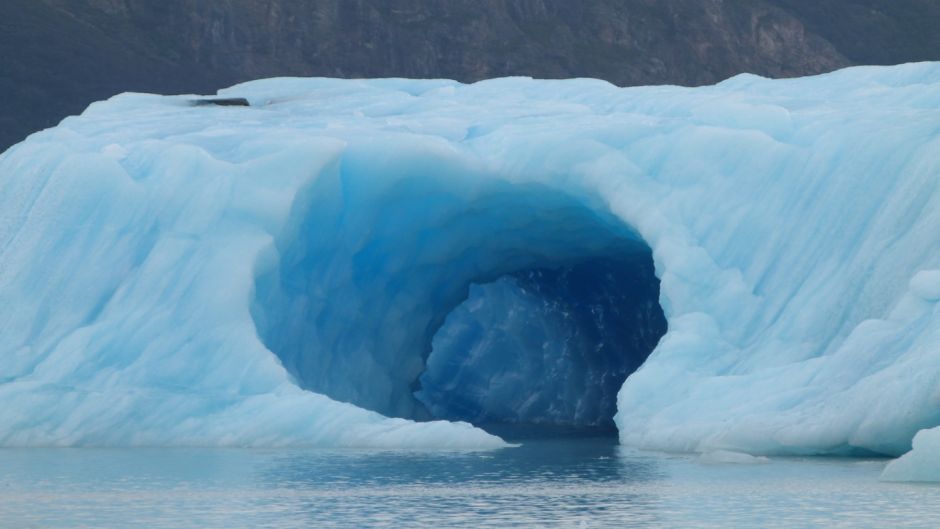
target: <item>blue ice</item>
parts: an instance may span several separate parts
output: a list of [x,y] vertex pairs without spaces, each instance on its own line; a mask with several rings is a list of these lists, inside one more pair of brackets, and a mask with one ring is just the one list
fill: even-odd
[[[940,468],[922,463],[940,460],[940,177],[940,63],[892,66],[853,68],[815,77],[776,81],[745,74],[711,87],[617,87],[595,80],[498,79],[466,85],[450,81],[271,79],[231,87],[220,95],[248,98],[252,107],[192,107],[191,97],[126,94],[98,103],[0,154],[0,445],[290,445],[416,447],[497,447],[504,441],[463,421],[411,419],[443,418],[529,420],[581,401],[596,419],[600,401],[560,379],[499,387],[491,354],[521,349],[514,373],[534,373],[549,357],[571,366],[585,348],[561,349],[557,332],[570,336],[584,326],[547,325],[556,317],[518,283],[519,274],[649,254],[667,331],[618,391],[615,421],[622,444],[658,450],[752,454],[906,454],[885,471],[889,479],[940,479]],[[535,314],[494,339],[523,345],[488,349],[462,334],[459,326],[490,325],[512,304]],[[532,415],[486,403],[488,390],[516,403],[525,390],[533,397]],[[580,375],[616,371],[609,356],[585,368],[564,368]],[[470,395],[469,412],[447,405]],[[549,356],[534,354],[530,344],[548,343]],[[428,401],[427,395],[446,386],[455,390]]]

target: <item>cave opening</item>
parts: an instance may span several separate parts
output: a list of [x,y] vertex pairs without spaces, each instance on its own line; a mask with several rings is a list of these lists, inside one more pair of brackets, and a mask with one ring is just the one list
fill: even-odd
[[260,338],[277,357],[300,387],[386,415],[417,420],[463,420],[482,427],[557,428],[613,433],[616,396],[625,378],[642,364],[666,330],[651,249],[638,233],[596,200],[539,184],[509,182],[455,169],[446,179],[436,174],[395,176],[395,166],[385,165],[380,176],[350,162],[345,169],[320,178],[295,204],[288,229],[277,238],[275,252],[259,262],[251,311]]

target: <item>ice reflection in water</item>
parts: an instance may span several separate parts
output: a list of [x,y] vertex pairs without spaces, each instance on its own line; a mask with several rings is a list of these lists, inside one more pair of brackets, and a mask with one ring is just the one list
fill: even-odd
[[330,450],[145,449],[129,450],[66,449],[50,450],[0,450],[0,527],[159,527],[173,528],[208,527],[506,527],[735,527],[797,527],[801,526],[908,527],[940,526],[940,487],[879,483],[877,479],[883,460],[782,459],[754,465],[700,463],[694,457],[635,453],[616,446],[613,439],[568,439],[549,441],[526,440],[522,448],[485,452],[433,452]]

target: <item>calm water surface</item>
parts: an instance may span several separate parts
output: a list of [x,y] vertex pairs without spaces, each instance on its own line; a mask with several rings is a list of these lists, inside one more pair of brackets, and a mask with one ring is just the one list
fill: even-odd
[[638,453],[618,447],[613,439],[524,440],[522,447],[488,452],[411,452],[407,451],[204,449],[0,449],[0,528],[59,527],[126,528],[477,527],[940,527],[940,486],[880,483],[877,479],[884,460],[776,459],[760,464],[706,463],[693,457]]

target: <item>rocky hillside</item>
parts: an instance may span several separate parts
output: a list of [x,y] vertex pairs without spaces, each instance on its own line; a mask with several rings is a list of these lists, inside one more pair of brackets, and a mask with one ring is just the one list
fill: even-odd
[[940,1],[924,0],[213,0],[2,0],[0,10],[0,149],[85,107],[88,103],[124,91],[207,93],[239,81],[269,76],[414,77],[444,77],[467,81],[509,74],[556,78],[578,76],[599,77],[621,85],[668,83],[691,85],[711,83],[744,71],[775,77],[818,73],[857,63],[891,63],[940,58]]

